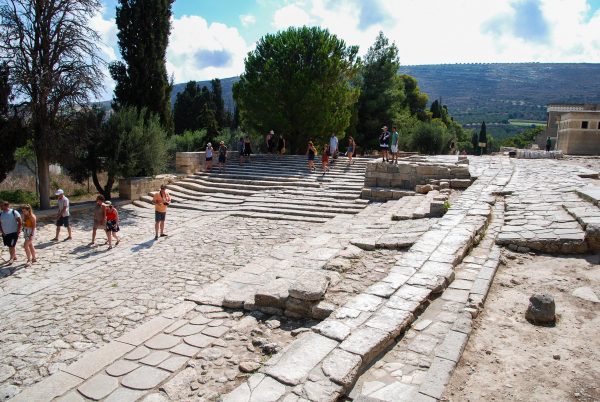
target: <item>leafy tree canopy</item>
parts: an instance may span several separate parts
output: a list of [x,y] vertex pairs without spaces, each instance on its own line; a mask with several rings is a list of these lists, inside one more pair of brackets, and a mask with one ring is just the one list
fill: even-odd
[[236,101],[243,127],[248,130],[261,133],[273,129],[278,133],[284,133],[288,141],[288,146],[292,152],[304,152],[308,138],[325,142],[331,133],[340,134],[349,126],[353,106],[359,96],[359,89],[352,87],[350,83],[358,73],[357,47],[347,45],[341,40],[324,29],[316,27],[288,28],[290,29],[273,34],[268,34],[259,40],[255,50],[249,53],[245,61],[245,71],[234,88],[234,97]]

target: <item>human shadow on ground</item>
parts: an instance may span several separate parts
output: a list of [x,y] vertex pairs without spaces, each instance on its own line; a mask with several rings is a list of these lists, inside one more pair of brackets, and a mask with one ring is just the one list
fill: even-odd
[[152,239],[145,242],[140,243],[132,247],[131,250],[133,252],[138,252],[144,249],[148,249],[152,247],[152,246],[157,240],[156,241],[153,237]]
[[34,244],[35,249],[40,250],[45,249],[51,246],[59,244],[57,243],[59,242],[51,241],[46,241],[48,242]]

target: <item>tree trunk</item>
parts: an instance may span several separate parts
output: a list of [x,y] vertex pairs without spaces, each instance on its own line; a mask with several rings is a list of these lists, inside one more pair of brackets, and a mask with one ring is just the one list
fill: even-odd
[[92,179],[95,187],[98,192],[104,196],[106,200],[110,200],[111,199],[111,195],[112,187],[115,181],[114,176],[109,173],[108,175],[107,182],[106,186],[103,187],[99,181],[97,174],[97,173],[94,169],[92,172]]
[[40,209],[45,210],[50,209],[50,184],[49,163],[49,159],[46,155],[41,152],[38,152],[37,157],[38,173],[39,183],[38,187],[40,204]]

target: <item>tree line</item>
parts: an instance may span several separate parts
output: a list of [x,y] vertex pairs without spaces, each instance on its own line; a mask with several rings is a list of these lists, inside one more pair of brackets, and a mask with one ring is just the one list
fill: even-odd
[[117,0],[116,19],[121,60],[107,66],[115,84],[111,111],[96,110],[90,104],[90,97],[101,89],[103,60],[99,56],[99,36],[87,22],[100,9],[100,0],[6,0],[0,7],[0,128],[3,142],[0,178],[14,167],[14,150],[28,141],[35,155],[41,208],[49,208],[49,163],[61,163],[76,182],[91,176],[96,189],[108,199],[118,177],[153,175],[164,169],[168,153],[184,148],[197,150],[207,142],[234,138],[238,129],[259,137],[272,129],[286,136],[286,147],[296,154],[304,152],[309,139],[323,144],[332,133],[342,137],[352,135],[364,151],[376,149],[381,126],[396,126],[401,133],[401,148],[428,154],[445,153],[451,148],[472,149],[469,133],[453,120],[447,108],[437,99],[427,109],[428,96],[421,92],[415,79],[399,73],[398,48],[380,33],[362,60],[358,55],[358,47],[349,45],[325,29],[314,27],[293,28],[263,36],[245,60],[245,70],[232,90],[236,106],[234,111],[224,109],[221,82],[217,79],[211,80],[211,88],[201,87],[192,80],[177,97],[172,111],[170,100],[173,85],[166,74],[166,51],[169,39],[172,0]]

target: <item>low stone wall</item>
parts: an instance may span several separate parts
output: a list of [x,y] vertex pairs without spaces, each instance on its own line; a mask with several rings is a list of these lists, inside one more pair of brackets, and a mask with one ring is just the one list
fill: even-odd
[[167,184],[177,179],[177,176],[171,175],[160,175],[153,177],[139,177],[123,179],[119,179],[119,198],[126,200],[138,200],[141,196],[146,195],[151,191],[155,191],[159,190],[162,184]]
[[563,152],[559,150],[560,151],[556,151],[534,150],[527,150],[517,149],[516,152],[516,157],[520,159],[559,159],[563,158]]
[[[176,152],[176,172],[183,174],[192,174],[199,171],[204,171],[206,151],[200,152]],[[227,151],[227,158],[229,159],[233,158],[236,159],[239,157],[239,153],[236,151]],[[217,153],[215,149],[213,161],[216,163],[218,162]]]
[[[407,191],[416,191],[425,193],[429,190],[436,190],[445,188],[464,189],[470,186],[471,180],[467,158],[461,158],[456,162],[431,161],[424,158],[411,158],[400,161],[396,164],[385,163],[380,160],[368,162],[365,175],[364,188],[361,195],[362,199],[373,199],[380,200],[397,199],[407,195]],[[425,189],[421,186],[430,186]]]

